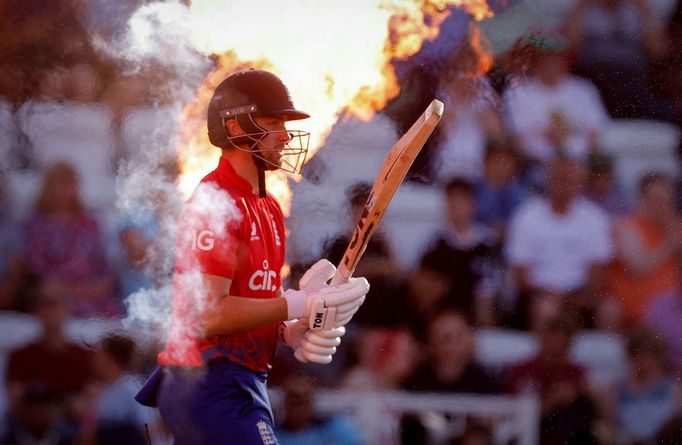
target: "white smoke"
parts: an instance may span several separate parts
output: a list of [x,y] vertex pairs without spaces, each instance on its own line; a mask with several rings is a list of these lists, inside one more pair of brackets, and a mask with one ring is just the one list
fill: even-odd
[[[173,173],[177,165],[177,149],[180,131],[179,123],[183,107],[193,99],[198,87],[212,67],[210,59],[192,48],[189,38],[190,32],[185,25],[190,12],[186,3],[176,0],[151,2],[140,7],[130,18],[125,31],[114,41],[97,40],[93,43],[98,49],[121,63],[125,74],[148,73],[163,77],[161,82],[150,83],[151,95],[156,101],[144,109],[131,110],[122,122],[124,130],[131,127],[131,135],[125,141],[127,155],[118,167],[116,187],[118,211],[133,221],[155,220],[158,226],[157,235],[146,272],[153,280],[153,287],[142,289],[126,297],[127,317],[123,324],[137,333],[159,337],[168,332],[171,315],[172,272],[174,268],[177,220],[183,203],[177,189]],[[195,204],[206,209],[216,226],[235,216],[234,203],[209,192],[197,196]],[[202,294],[201,281],[195,273],[192,285],[198,294]]]

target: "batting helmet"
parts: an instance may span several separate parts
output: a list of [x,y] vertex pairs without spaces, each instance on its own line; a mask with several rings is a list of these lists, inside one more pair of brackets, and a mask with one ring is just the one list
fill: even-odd
[[225,126],[225,119],[236,118],[241,127],[248,133],[259,133],[263,130],[254,126],[252,118],[260,116],[283,115],[288,120],[297,120],[311,117],[307,113],[297,110],[294,106],[287,88],[277,76],[269,72],[261,70],[250,70],[234,73],[221,82],[215,90],[208,107],[207,121],[208,133],[210,142],[217,147],[226,148],[245,141],[237,140],[229,135]]

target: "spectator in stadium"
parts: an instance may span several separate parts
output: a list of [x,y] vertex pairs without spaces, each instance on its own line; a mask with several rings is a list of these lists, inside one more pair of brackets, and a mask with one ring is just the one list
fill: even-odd
[[131,201],[128,206],[128,211],[123,217],[119,237],[123,254],[121,263],[118,269],[118,280],[119,292],[124,299],[141,290],[147,290],[156,288],[162,284],[169,282],[173,264],[172,258],[168,259],[163,251],[164,243],[171,241],[173,235],[169,233],[169,228],[163,224],[163,217],[173,212],[174,197],[168,189],[169,185],[173,183],[175,175],[172,166],[160,166],[158,171],[147,171],[145,175],[152,175],[150,186],[138,196],[127,196]]
[[64,329],[69,312],[68,307],[63,300],[48,294],[38,294],[32,304],[32,311],[41,323],[42,332],[39,338],[30,344],[11,351],[8,357],[6,374],[10,421],[6,437],[0,443],[17,443],[24,434],[40,443],[48,438],[59,444],[69,444],[74,443],[79,428],[86,385],[93,379],[91,351],[67,339]]
[[88,413],[90,430],[84,432],[83,436],[99,445],[116,444],[145,445],[147,441],[145,424],[154,431],[158,423],[158,417],[153,409],[141,406],[133,400],[141,386],[139,378],[130,373],[135,351],[135,343],[131,338],[117,334],[110,334],[101,339],[93,357],[93,368],[98,384],[94,390],[96,394]]
[[[380,227],[370,240],[360,262],[358,264],[354,274],[371,280],[372,286],[365,302],[358,312],[354,317],[353,324],[375,326],[388,324],[383,313],[385,307],[391,305],[397,285],[396,277],[401,275],[399,266],[393,255],[391,248]],[[356,225],[365,210],[365,204],[371,191],[372,186],[364,182],[359,182],[350,186],[346,191],[347,204],[349,208],[349,216],[345,233],[326,244],[325,248],[326,252],[325,256],[333,264],[339,264],[350,241]]]
[[547,191],[544,195],[530,200],[517,210],[510,224],[506,248],[506,256],[513,269],[519,291],[517,310],[520,325],[538,331],[546,321],[554,316],[564,307],[581,315],[583,324],[587,326],[594,324],[599,325],[599,320],[593,319],[599,310],[606,266],[612,255],[609,221],[608,216],[597,206],[580,195],[586,174],[583,164],[573,160],[561,159],[553,162],[549,167],[549,179]]
[[[362,393],[400,389],[417,365],[419,357],[419,345],[409,330],[403,327],[391,328],[364,328],[358,336],[357,354],[358,358],[357,363],[347,371],[340,385],[342,389]],[[356,423],[363,433],[368,443],[385,444],[399,443],[400,431],[405,427],[401,414],[373,398],[356,412]]]
[[438,97],[442,97],[447,111],[439,125],[441,129],[441,138],[431,157],[431,171],[436,182],[442,185],[454,176],[460,176],[472,180],[480,178],[483,167],[484,150],[487,138],[496,137],[503,132],[504,126],[501,116],[500,99],[485,74],[490,68],[492,64],[491,50],[475,21],[471,21],[468,28],[467,36],[462,42],[440,79]]
[[682,225],[676,209],[674,184],[670,178],[658,173],[646,174],[641,180],[639,188],[639,204],[636,210],[615,223],[613,241],[615,256],[609,275],[608,292],[622,308],[626,321],[633,322],[641,321],[647,307],[654,297],[677,288],[680,284],[679,275],[677,271],[677,257],[682,251]]
[[473,330],[465,315],[459,311],[452,309],[444,309],[429,323],[427,338],[423,348],[427,353],[427,357],[402,386],[406,389],[412,391],[441,392],[468,393],[494,393],[500,389],[497,381],[480,365],[474,360],[474,339]]
[[580,445],[597,443],[592,431],[597,419],[595,403],[588,390],[588,385],[584,370],[570,359],[569,354],[574,336],[579,328],[578,322],[567,312],[563,312],[547,321],[540,333],[540,345],[538,354],[528,361],[512,366],[508,373],[506,388],[511,393],[531,392],[537,394],[541,402],[541,426],[540,443],[550,445],[558,444],[571,445]]
[[675,415],[681,405],[678,390],[678,381],[670,371],[667,351],[665,345],[656,332],[647,328],[637,327],[627,337],[627,350],[630,363],[628,376],[607,394],[611,395],[612,413],[619,443],[651,443],[664,424]]
[[[495,393],[501,389],[499,382],[474,360],[474,334],[473,329],[462,312],[451,308],[444,308],[429,323],[427,337],[420,347],[426,353],[419,365],[403,384],[403,389],[408,391],[487,394]],[[403,439],[409,439],[403,442],[413,444],[432,443],[429,437],[433,435],[428,423],[419,415],[406,415],[403,421]],[[478,435],[473,431],[465,431],[464,438],[470,435],[469,441]]]
[[567,157],[584,160],[595,147],[599,136],[608,122],[608,116],[597,90],[591,82],[570,74],[571,56],[567,38],[557,32],[546,32],[522,37],[513,51],[525,52],[529,77],[513,79],[504,92],[505,116],[509,127],[519,140],[521,151],[529,163],[527,175],[534,186],[543,186],[542,164],[558,157]]
[[[425,338],[428,323],[441,309],[453,305],[450,296],[453,285],[453,280],[449,273],[444,269],[446,259],[439,250],[423,255],[418,265],[404,277],[393,277],[396,282],[396,289],[390,296],[390,300],[385,306],[381,307],[377,314],[372,314],[371,323],[358,323],[358,327],[365,329],[387,328],[391,330],[397,328],[407,328],[416,339],[421,340]],[[361,341],[364,335],[359,333],[358,337]],[[351,329],[347,337],[354,334]]]
[[115,297],[113,276],[110,269],[98,223],[84,207],[80,196],[78,176],[73,166],[64,162],[59,162],[50,166],[44,173],[43,184],[36,201],[34,213],[25,224],[24,231],[26,255],[29,271],[35,279],[36,292],[45,296],[57,298],[69,304],[74,316],[112,316],[120,313],[119,304]]
[[612,217],[621,216],[629,211],[629,206],[625,196],[615,179],[611,157],[599,151],[593,151],[588,159],[588,175],[586,193],[587,198],[597,204],[608,214]]
[[472,323],[486,325],[495,324],[494,301],[499,284],[498,248],[494,232],[489,228],[477,223],[475,217],[477,203],[473,184],[462,178],[453,178],[445,185],[445,197],[446,217],[442,228],[436,234],[427,248],[425,255],[434,255],[441,258],[440,269],[452,278],[452,286],[448,299],[449,303],[461,309],[469,318]]
[[122,298],[126,298],[138,291],[153,288],[154,284],[152,275],[153,245],[159,231],[159,222],[155,215],[144,214],[138,217],[131,217],[126,220],[120,233],[120,241],[123,249],[123,262],[119,271],[119,287]]
[[499,242],[504,240],[508,223],[517,207],[528,198],[529,190],[519,181],[519,157],[515,142],[509,137],[489,139],[486,145],[483,166],[483,176],[478,180],[474,182],[474,187],[476,204],[476,221],[493,229]]
[[342,385],[345,389],[360,391],[395,389],[401,387],[405,380],[413,371],[418,358],[418,345],[412,333],[404,327],[397,326],[392,328],[365,328],[360,336],[361,340],[358,345],[358,362],[345,374]]
[[316,445],[320,444],[359,445],[366,443],[360,431],[349,418],[338,416],[329,416],[325,417],[318,415],[315,411],[315,396],[317,388],[314,381],[309,377],[303,374],[295,374],[288,377],[283,386],[283,419],[275,430],[278,442],[282,445]]
[[635,118],[673,120],[673,106],[653,92],[650,79],[652,65],[665,55],[665,37],[664,28],[647,0],[578,0],[569,14],[565,25],[571,42],[571,46],[576,55],[576,68],[578,73],[592,80],[600,91],[611,116],[615,118]]
[[[679,322],[682,320],[682,286],[679,286],[671,291],[656,295],[649,304],[646,309],[642,324],[658,334],[665,343],[667,348],[670,365],[674,368],[676,372],[682,374],[682,323]],[[678,274],[682,274],[682,269],[678,264],[677,269]],[[677,260],[679,264],[679,257]]]
[[423,256],[417,266],[400,285],[395,293],[393,302],[383,309],[386,321],[383,326],[391,326],[402,325],[407,326],[418,340],[425,340],[428,323],[442,308],[450,304],[450,296],[454,285],[452,276],[444,270],[445,258],[440,251],[434,251]]

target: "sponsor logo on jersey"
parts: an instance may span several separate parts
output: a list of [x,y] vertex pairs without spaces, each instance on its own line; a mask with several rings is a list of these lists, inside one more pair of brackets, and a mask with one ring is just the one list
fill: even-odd
[[255,222],[252,222],[251,227],[251,235],[250,240],[253,241],[260,240],[257,229],[257,226]]
[[212,250],[215,246],[215,236],[213,232],[209,230],[192,230],[192,249],[199,249],[204,251],[208,251]]
[[269,270],[269,264],[267,260],[263,260],[262,269],[254,272],[251,276],[248,282],[249,288],[254,291],[264,290],[275,291],[277,290],[277,272],[273,270]]

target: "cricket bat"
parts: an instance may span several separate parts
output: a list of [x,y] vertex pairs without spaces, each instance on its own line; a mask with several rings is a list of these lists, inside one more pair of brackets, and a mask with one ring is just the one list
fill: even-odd
[[388,153],[378,173],[368,198],[365,204],[363,212],[356,226],[351,240],[344,254],[331,283],[338,284],[347,281],[352,275],[391,200],[418,154],[440,120],[444,110],[444,104],[438,100],[434,99],[427,108],[404,135],[394,144]]

